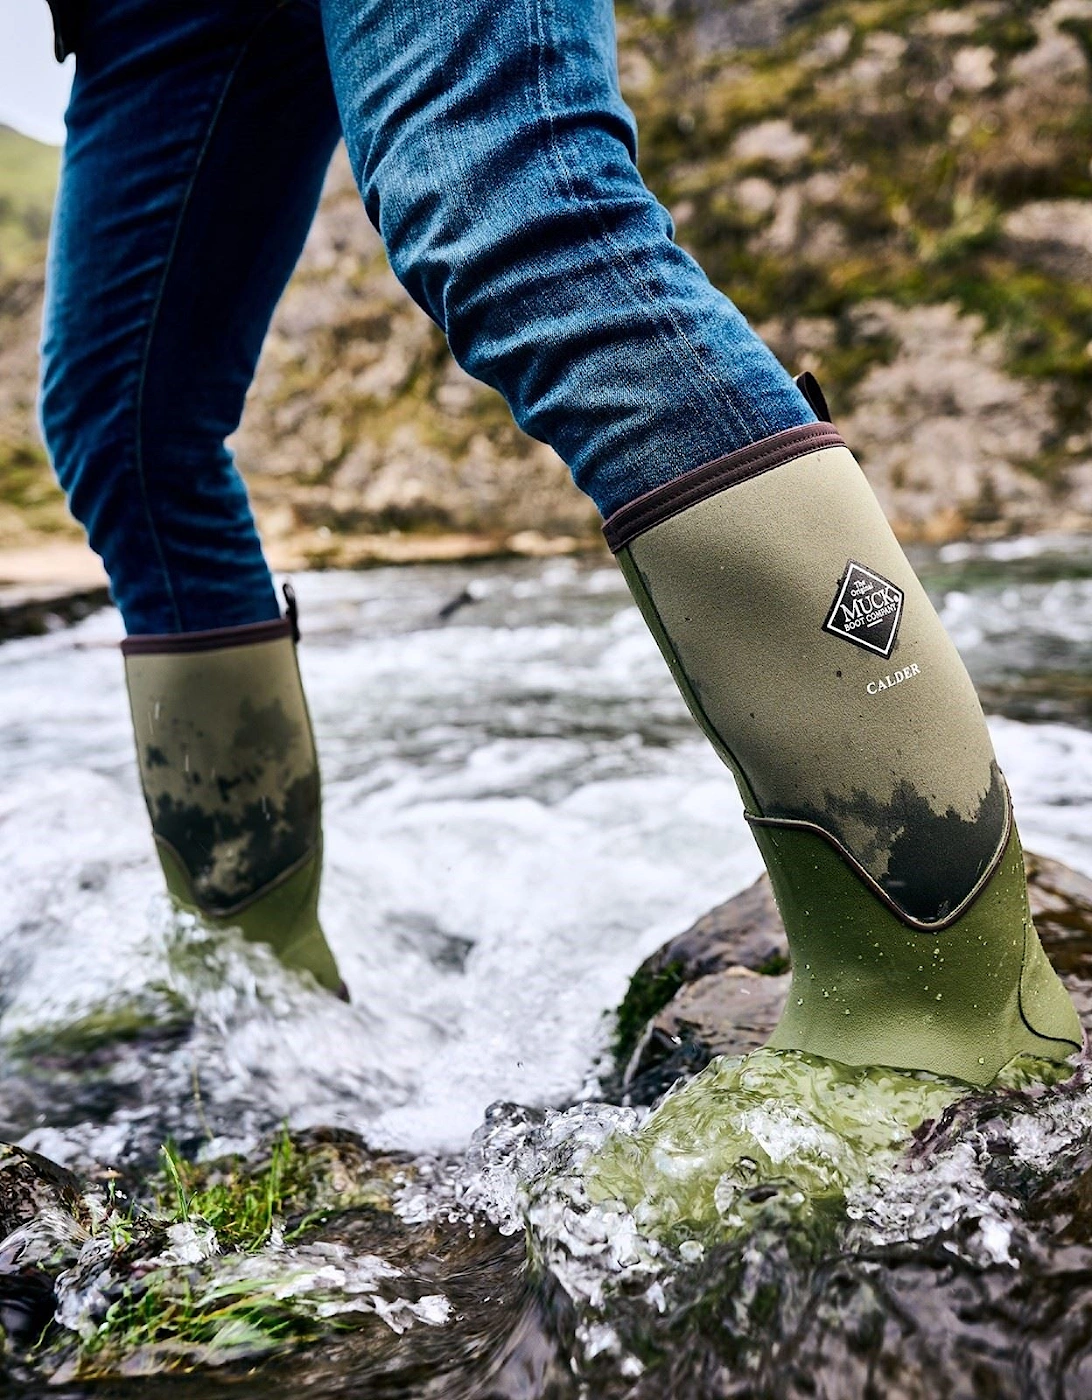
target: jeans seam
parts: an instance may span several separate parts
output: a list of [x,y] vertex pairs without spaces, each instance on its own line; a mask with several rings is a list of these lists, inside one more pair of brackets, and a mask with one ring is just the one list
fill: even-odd
[[[578,199],[574,180],[556,131],[555,118],[548,96],[548,84],[544,68],[544,56],[548,40],[545,10],[550,0],[531,0],[538,32],[536,67],[539,104],[549,132],[550,151],[567,193],[575,206],[581,209],[589,225],[610,248],[610,261],[616,272],[674,334],[667,339],[680,341],[691,354],[685,358],[672,349],[673,357],[691,386],[698,391],[711,387],[720,401],[734,415],[738,430],[748,431],[748,427],[724,384],[703,365],[697,348],[690,340],[681,324],[670,312],[657,305],[657,300],[640,271],[635,269],[604,221],[596,216],[594,209]],[[692,372],[696,367],[698,378]]]
[[275,4],[265,13],[241,43],[237,56],[226,73],[221,89],[212,109],[175,221],[151,310],[138,369],[134,409],[135,467],[145,518],[166,585],[167,595],[177,629],[182,631],[182,617],[171,573],[151,508],[144,465],[144,398],[151,351],[168,282],[195,186],[232,85],[255,37],[276,13],[292,4],[294,0],[276,0]]

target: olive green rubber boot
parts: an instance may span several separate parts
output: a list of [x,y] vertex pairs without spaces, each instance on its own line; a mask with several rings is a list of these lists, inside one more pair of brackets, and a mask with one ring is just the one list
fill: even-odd
[[828,421],[789,430],[696,469],[625,506],[608,520],[604,534],[691,710],[736,778],[787,929],[794,973],[787,1007],[770,1043],[846,1062],[926,1070],[985,1085],[1021,1053],[1062,1061],[1082,1046],[1082,1031],[1068,995],[1047,962],[1029,914],[1023,865],[1009,798],[970,679],[853,457]]
[[142,785],[168,889],[175,902],[213,926],[238,928],[246,939],[269,944],[287,966],[308,971],[324,987],[344,997],[346,992],[317,917],[322,858],[319,776],[316,751],[296,656],[297,627],[294,595],[286,587],[289,615],[279,621],[175,635],[129,637],[122,644]]

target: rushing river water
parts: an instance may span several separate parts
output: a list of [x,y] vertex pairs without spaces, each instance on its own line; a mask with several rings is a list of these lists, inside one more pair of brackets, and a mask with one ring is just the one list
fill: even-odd
[[[278,1125],[341,1127],[432,1164],[398,1207],[408,1230],[426,1231],[440,1216],[483,1223],[440,1251],[438,1304],[419,1279],[404,1300],[412,1347],[396,1361],[329,1349],[305,1371],[314,1394],[478,1396],[999,1394],[956,1313],[987,1295],[979,1339],[986,1360],[997,1352],[1012,1289],[993,1278],[1047,1267],[1018,1203],[1044,1191],[1045,1162],[1081,1152],[1092,1104],[1079,1086],[947,1116],[911,1189],[894,1164],[918,1122],[934,1118],[952,1096],[914,1078],[855,1078],[832,1121],[816,1118],[823,1068],[756,1060],[756,1113],[745,1124],[790,1186],[767,1192],[753,1154],[696,1165],[697,1192],[727,1233],[642,1215],[623,1189],[640,1163],[668,1161],[656,1144],[625,1153],[616,1142],[661,1131],[639,1111],[594,1103],[614,1008],[641,959],[761,870],[731,780],[696,732],[612,565],[563,560],[298,576],[304,639],[301,655],[324,771],[327,865],[322,916],[353,1000],[345,1006],[300,984],[260,949],[208,935],[166,906],[139,795],[113,613],[0,648],[0,1134],[82,1171],[104,1163],[143,1170],[169,1137],[190,1155],[246,1151]],[[1053,546],[952,547],[918,562],[983,693],[1027,847],[1092,873],[1092,551],[1060,541]],[[926,1379],[853,1368],[876,1328],[921,1327],[928,1280],[943,1266],[954,1283],[936,1294],[938,1348],[961,1346],[967,1385],[930,1391]],[[840,1390],[806,1385],[824,1355],[807,1310],[835,1309],[838,1295],[861,1335],[838,1332]],[[1069,1337],[1069,1389],[1025,1379],[1012,1395],[1092,1395],[1092,1363]],[[823,1289],[761,1302],[774,1274],[798,1279],[824,1267]],[[703,1078],[694,1122],[744,1092]],[[800,1373],[790,1386],[773,1361],[794,1327]],[[494,1109],[464,1164],[461,1154],[495,1100],[530,1108]],[[232,1385],[232,1395],[271,1395],[262,1379]],[[399,1267],[421,1275],[421,1260],[403,1239]],[[760,1118],[781,1083],[783,1117]],[[860,1125],[881,1116],[884,1151]],[[532,1275],[518,1231],[530,1224]],[[354,1258],[351,1225],[336,1247]],[[540,1105],[577,1105],[543,1120]],[[848,1142],[849,1167],[829,1167]]]

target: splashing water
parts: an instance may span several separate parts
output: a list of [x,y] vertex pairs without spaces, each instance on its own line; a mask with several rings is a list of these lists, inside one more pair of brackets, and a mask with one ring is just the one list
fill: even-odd
[[[962,1101],[986,1101],[1070,1079],[1074,1069],[1028,1058],[1012,1064],[990,1098],[955,1080],[872,1067],[850,1067],[793,1051],[762,1049],[744,1056],[718,1058],[693,1079],[670,1092],[652,1111],[589,1103],[540,1117],[502,1106],[495,1107],[477,1138],[459,1194],[462,1204],[484,1212],[506,1232],[529,1227],[542,1260],[557,1273],[570,1296],[601,1304],[605,1290],[627,1275],[655,1275],[664,1265],[697,1261],[708,1248],[775,1224],[802,1239],[812,1226],[831,1238],[847,1223],[867,1221],[872,1243],[915,1238],[905,1206],[922,1191],[937,1225],[936,1183],[905,1155],[917,1131]],[[1079,1134],[1082,1116],[1052,1125],[1046,1137],[1037,1118],[1026,1113],[1017,1120],[1021,1157],[1042,1164]],[[955,1159],[963,1170],[951,1206],[954,1218],[975,1192],[963,1139]],[[948,1167],[937,1159],[934,1170],[949,1188]]]
[[802,1221],[888,1167],[914,1130],[960,1098],[966,1089],[952,1082],[876,1068],[851,1068],[794,1052],[763,1049],[741,1058],[721,1058],[664,1100],[634,1135],[613,1137],[586,1165],[590,1200],[623,1202],[642,1232],[673,1241],[713,1242],[747,1226],[757,1211],[768,1214],[775,1204],[781,1214]]
[[[1087,1364],[1092,1347],[1061,1322],[1067,1306],[1092,1308],[1092,1290],[1077,1280],[1092,1263],[1092,1217],[1081,1185],[1092,1172],[1092,1092],[1087,1071],[1027,1060],[1011,1065],[999,1085],[985,1091],[926,1075],[842,1066],[791,1052],[765,1051],[717,1061],[650,1111],[591,1104],[538,1115],[499,1104],[480,1132],[455,1196],[511,1233],[523,1229],[540,1276],[561,1288],[574,1309],[574,1367],[591,1395],[695,1397],[813,1395],[797,1363],[810,1355],[835,1396],[862,1394],[839,1359],[843,1345],[858,1357],[887,1355],[890,1375],[914,1376],[934,1343],[946,1348],[931,1383],[954,1380],[968,1339],[990,1336],[993,1358],[981,1375],[1004,1377],[1027,1342],[1011,1320],[1026,1314],[1030,1287],[1042,1322],[1040,1371]],[[982,1394],[1039,1394],[1001,1384]],[[949,1309],[935,1339],[937,1309]],[[1044,1217],[1068,1222],[1044,1231]],[[647,1374],[649,1390],[628,1388]]]
[[[365,1327],[266,1376],[230,1380],[240,1400],[306,1384],[308,1394],[635,1400],[878,1394],[1092,1394],[1092,1095],[1084,1079],[1046,1086],[1027,1074],[985,1094],[922,1076],[848,1069],[771,1050],[716,1063],[652,1111],[590,1102],[613,1007],[640,958],[759,870],[724,771],[698,739],[614,573],[568,563],[303,578],[304,662],[323,748],[330,858],[323,913],[355,997],[334,1005],[282,971],[264,950],[210,935],[164,907],[135,782],[110,614],[0,653],[0,921],[2,1117],[5,1133],[75,1166],[114,1161],[139,1170],[170,1135],[193,1157],[245,1150],[278,1125],[338,1124],[416,1154],[393,1215],[351,1216],[284,1250],[274,1239],[250,1260],[201,1254],[203,1234],[181,1230],[160,1270],[197,1271],[203,1286],[283,1292],[301,1313],[365,1311]],[[1011,714],[1068,723],[990,722],[1030,846],[1087,871],[1092,740],[1075,680],[1065,707],[1037,709],[1039,691],[1023,686]],[[1086,576],[981,582],[965,560],[944,616],[1001,703],[1024,654],[1010,644],[1031,611],[1050,624],[1050,662],[1076,672],[1092,649],[1092,584]],[[108,1248],[65,1293],[74,1327],[93,1321]],[[477,601],[441,628],[436,612],[473,574]],[[495,1105],[464,1159],[456,1153],[496,1097],[566,1109]]]

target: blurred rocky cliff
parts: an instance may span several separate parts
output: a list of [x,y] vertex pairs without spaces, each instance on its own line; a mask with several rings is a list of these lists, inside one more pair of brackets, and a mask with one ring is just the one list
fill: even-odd
[[[674,217],[679,237],[793,369],[811,368],[825,384],[836,417],[904,538],[932,540],[1092,527],[1092,101],[1092,0],[995,0],[944,5],[918,0],[651,0],[619,11],[621,83],[641,125],[641,169]],[[505,550],[548,553],[594,541],[597,520],[552,452],[518,433],[498,395],[473,383],[450,359],[440,335],[394,282],[339,155],[305,253],[269,338],[236,447],[267,535],[283,559],[329,563]],[[33,425],[32,396],[42,273],[41,236],[3,241],[15,206],[0,196],[0,545],[67,529]]]

